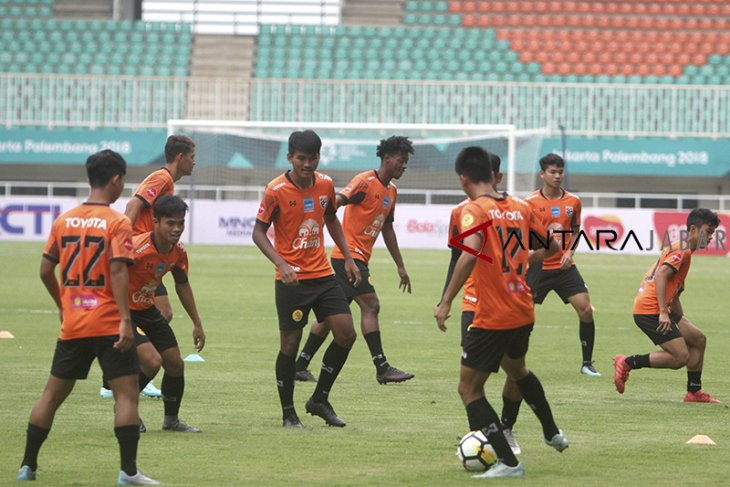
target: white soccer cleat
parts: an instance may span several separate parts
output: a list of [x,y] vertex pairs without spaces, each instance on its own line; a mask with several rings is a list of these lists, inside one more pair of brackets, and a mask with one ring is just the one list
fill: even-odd
[[117,482],[118,485],[162,485],[161,482],[155,480],[147,476],[138,470],[136,475],[130,476],[122,470],[120,470]]
[[150,381],[145,387],[142,391],[142,395],[143,394],[148,397],[155,398],[161,398],[162,396],[160,389],[159,389],[154,385],[152,381]]
[[589,377],[601,377],[601,375],[595,368],[592,362],[588,362],[583,364],[580,370],[580,373]]
[[553,447],[555,449],[559,452],[563,451],[569,447],[569,443],[561,429],[559,432],[553,436],[551,440],[545,439],[545,443],[549,446]]
[[113,392],[109,389],[103,388],[105,387],[101,387],[100,390],[100,398],[104,399],[113,397]]
[[522,477],[526,474],[522,462],[519,462],[516,466],[512,467],[506,465],[500,461],[498,462],[482,474],[472,476],[472,478],[478,479],[485,478],[499,478]]
[[514,436],[512,429],[506,427],[503,431],[505,437],[514,455],[521,455],[522,453],[521,449],[519,445]]

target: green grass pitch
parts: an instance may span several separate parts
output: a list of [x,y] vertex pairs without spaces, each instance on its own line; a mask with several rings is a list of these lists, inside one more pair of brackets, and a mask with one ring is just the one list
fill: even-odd
[[[413,284],[413,295],[399,293],[396,271],[385,250],[376,250],[370,269],[381,300],[381,324],[385,353],[392,364],[417,374],[409,383],[378,386],[364,339],[359,338],[330,398],[336,410],[349,423],[345,429],[330,428],[303,411],[314,385],[297,383],[294,399],[306,429],[294,431],[283,430],[274,378],[274,362],[279,345],[273,296],[273,267],[255,248],[198,246],[189,247],[192,283],[208,339],[203,355],[207,362],[186,364],[186,393],[180,417],[204,430],[199,436],[161,432],[162,402],[141,397],[139,410],[149,429],[140,439],[138,463],[148,474],[170,486],[347,485],[461,485],[473,482],[454,457],[457,438],[467,432],[466,415],[456,392],[459,358],[459,309],[456,303],[447,334],[439,332],[431,313],[441,291],[449,254],[445,251],[404,251],[404,256]],[[705,389],[723,401],[723,405],[683,404],[686,371],[644,370],[633,372],[623,397],[614,392],[611,357],[617,353],[645,353],[655,348],[633,324],[630,308],[641,277],[655,257],[578,255],[577,263],[590,288],[597,327],[595,358],[601,379],[581,377],[577,316],[553,294],[536,311],[537,319],[527,363],[543,382],[557,421],[570,440],[570,448],[561,455],[543,444],[539,424],[527,406],[522,408],[515,433],[522,446],[526,477],[514,485],[729,485],[730,470],[730,346],[730,331],[727,311],[730,262],[723,258],[695,257],[683,298],[684,311],[709,337],[702,383]],[[17,338],[0,342],[0,485],[17,485],[14,479],[22,456],[29,411],[45,384],[59,327],[56,312],[38,277],[41,243],[1,243],[0,330],[10,330]],[[112,428],[112,401],[99,398],[100,372],[95,364],[87,381],[78,382],[75,391],[58,412],[53,429],[39,456],[38,485],[113,485],[119,467],[117,447]],[[184,355],[193,352],[190,321],[173,295],[174,325]],[[489,379],[486,392],[492,405],[500,411],[503,373]],[[685,445],[696,434],[709,435],[718,446]],[[353,310],[359,333],[357,306]]]

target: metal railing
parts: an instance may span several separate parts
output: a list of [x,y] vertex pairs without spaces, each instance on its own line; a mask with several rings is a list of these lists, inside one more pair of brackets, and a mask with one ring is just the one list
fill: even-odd
[[12,74],[2,73],[0,77],[0,125],[12,126],[164,128],[168,119],[183,118],[201,119],[349,123],[512,124],[522,129],[563,125],[569,134],[592,136],[730,137],[730,86],[644,85],[439,81],[261,79],[190,77],[154,77]]
[[[666,193],[579,192],[584,208],[675,208],[679,210],[686,210],[701,206],[720,211],[730,210],[730,195],[684,194]],[[32,196],[36,197],[83,196],[88,195],[88,184],[79,182],[42,182],[0,181],[0,196]],[[248,186],[192,185],[183,183],[176,187],[178,193],[187,198],[193,196],[197,199],[218,201],[233,200],[259,201],[263,198],[264,186]],[[424,204],[444,204],[455,203],[464,199],[464,193],[460,190],[414,189],[398,189],[399,198],[407,199],[407,203]],[[123,196],[131,196],[138,184],[127,183]],[[518,197],[527,194],[517,192]]]

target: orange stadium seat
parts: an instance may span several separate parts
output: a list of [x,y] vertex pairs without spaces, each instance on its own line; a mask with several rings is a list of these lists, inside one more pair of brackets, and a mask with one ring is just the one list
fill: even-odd
[[465,13],[473,13],[477,11],[477,7],[475,2],[471,1],[466,1],[462,3],[462,11]]
[[462,11],[462,2],[458,0],[452,0],[451,2],[450,0],[448,7],[448,11],[452,13],[461,13]]

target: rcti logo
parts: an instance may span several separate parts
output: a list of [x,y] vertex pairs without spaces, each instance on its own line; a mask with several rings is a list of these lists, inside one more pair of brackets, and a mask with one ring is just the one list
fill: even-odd
[[[44,228],[44,221],[48,222],[48,228],[53,221],[60,215],[61,211],[60,205],[27,204],[12,204],[4,207],[0,207],[0,233],[4,233],[12,235],[42,235],[48,232]],[[51,218],[44,218],[47,216]]]
[[[453,237],[449,240],[449,244],[459,249],[484,260],[488,263],[494,262],[492,258],[477,251],[461,243],[462,240],[469,236],[482,231],[484,235],[484,243],[488,238],[487,230],[493,225],[493,220],[490,220],[484,223]],[[467,226],[473,222],[467,220],[474,217],[468,214],[464,216],[464,225]]]

